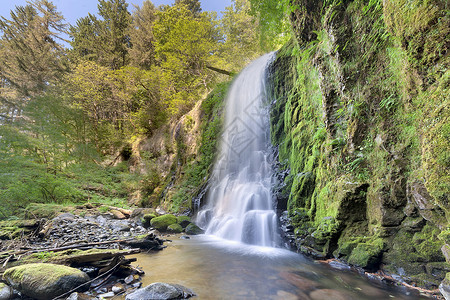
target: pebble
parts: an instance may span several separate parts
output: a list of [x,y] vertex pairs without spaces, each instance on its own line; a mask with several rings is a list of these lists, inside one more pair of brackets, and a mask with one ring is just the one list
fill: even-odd
[[106,293],[99,295],[100,299],[105,298],[111,298],[115,296],[115,293],[113,292],[109,292],[107,293]]
[[134,280],[134,276],[132,275],[130,275],[128,276],[124,279],[124,281],[127,285],[128,284],[132,283]]
[[123,287],[116,285],[112,287],[112,292],[114,292],[116,294],[122,292],[124,290]]

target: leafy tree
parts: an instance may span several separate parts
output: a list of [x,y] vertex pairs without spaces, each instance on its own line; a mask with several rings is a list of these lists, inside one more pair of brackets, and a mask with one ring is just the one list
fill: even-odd
[[250,15],[250,4],[249,0],[233,0],[231,6],[225,8],[221,21],[221,26],[225,39],[221,53],[221,56],[225,63],[225,68],[236,71],[240,70],[245,65],[260,55],[261,55],[260,38],[260,32],[257,30],[258,26],[258,21],[254,16]]
[[131,64],[134,66],[149,70],[151,66],[155,65],[155,53],[154,44],[153,25],[156,19],[156,9],[152,2],[148,0],[143,2],[142,7],[135,6],[135,10],[132,15],[132,22],[129,30],[129,34],[132,45],[132,47],[129,51]]
[[45,90],[49,83],[57,81],[67,69],[64,47],[58,41],[65,30],[65,26],[62,15],[58,12],[53,4],[46,0],[36,0],[31,2],[26,6],[17,6],[10,14],[11,19],[0,18],[0,31],[1,35],[0,44],[0,89],[0,101],[3,107],[5,117],[13,118],[21,113],[24,102],[31,96],[36,95]]
[[90,14],[86,17],[78,19],[76,26],[70,26],[70,34],[72,38],[73,56],[76,58],[82,58],[96,61],[102,65],[114,70],[125,66],[128,62],[128,49],[131,45],[129,35],[127,34],[128,28],[131,22],[131,16],[127,9],[128,5],[125,0],[99,0],[98,9],[98,14],[102,17],[102,21]]
[[191,11],[194,15],[195,16],[199,16],[202,11],[200,1],[198,0],[175,0],[175,6],[180,5],[185,5],[189,11]]
[[202,12],[198,17],[194,17],[185,5],[179,4],[157,13],[158,17],[154,27],[156,58],[163,72],[161,79],[162,85],[168,87],[162,91],[162,97],[166,100],[169,109],[172,115],[178,115],[187,112],[192,106],[195,100],[206,89],[213,78],[210,71],[207,70],[207,65],[218,49],[218,43],[221,39],[217,26],[211,15]]
[[289,40],[291,33],[289,21],[289,15],[291,12],[292,6],[295,5],[295,1],[285,0],[279,0],[275,1],[271,0],[249,0],[251,4],[251,13],[259,20],[258,24],[261,33],[260,37],[261,47],[266,51],[271,51],[278,48]]

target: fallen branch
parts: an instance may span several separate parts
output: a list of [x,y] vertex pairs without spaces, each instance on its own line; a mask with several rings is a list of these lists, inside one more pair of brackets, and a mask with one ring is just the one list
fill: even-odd
[[119,261],[115,266],[108,271],[104,273],[85,283],[59,296],[52,299],[53,300],[55,300],[63,298],[67,296],[81,288],[103,277],[111,273],[111,275],[113,271],[122,264],[122,261]]
[[230,76],[236,75],[232,72],[230,72],[225,70],[210,66],[207,66],[205,67],[211,70],[219,73],[222,74]]

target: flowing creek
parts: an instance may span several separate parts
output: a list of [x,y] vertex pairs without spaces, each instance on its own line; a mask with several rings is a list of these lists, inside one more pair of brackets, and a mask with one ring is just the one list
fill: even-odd
[[332,269],[330,266],[315,262],[299,254],[284,249],[255,246],[220,239],[213,236],[200,235],[192,237],[188,240],[181,239],[177,236],[172,237],[173,242],[165,243],[168,247],[162,251],[136,255],[138,264],[146,273],[142,280],[143,286],[156,282],[176,283],[190,288],[198,295],[197,299],[266,299],[287,300],[291,299],[312,300],[322,299],[327,300],[353,299],[358,300],[368,299],[372,300],[395,299],[429,299],[421,296],[417,292],[396,287],[382,283],[377,280],[369,280],[364,276],[352,271]]
[[420,299],[420,295],[416,292],[385,285],[377,281],[373,282],[341,265],[345,270],[333,269],[327,265],[315,262],[296,253],[280,248],[281,242],[278,232],[278,225],[272,189],[274,183],[272,147],[270,143],[269,108],[269,101],[266,96],[266,69],[275,54],[271,53],[263,56],[246,67],[232,84],[226,101],[225,122],[217,160],[214,166],[209,186],[206,203],[198,213],[197,224],[206,230],[206,235],[195,236],[190,239],[181,239],[176,235],[165,250],[160,252],[137,255],[138,263],[147,274],[143,278],[143,286],[156,282],[162,282],[180,284],[190,288],[197,294],[199,299],[299,299],[306,300],[377,299]]

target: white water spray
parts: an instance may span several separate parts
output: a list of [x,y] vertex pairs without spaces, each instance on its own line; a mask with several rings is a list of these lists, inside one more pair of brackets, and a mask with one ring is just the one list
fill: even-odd
[[278,245],[277,230],[277,218],[274,208],[271,189],[272,183],[272,160],[270,140],[269,111],[268,104],[266,100],[266,69],[275,54],[271,53],[263,56],[253,62],[243,70],[233,83],[227,96],[224,127],[218,159],[214,166],[208,194],[206,207],[198,213],[197,222],[200,226],[206,228],[206,234],[211,234],[223,238],[261,246],[274,246]]

